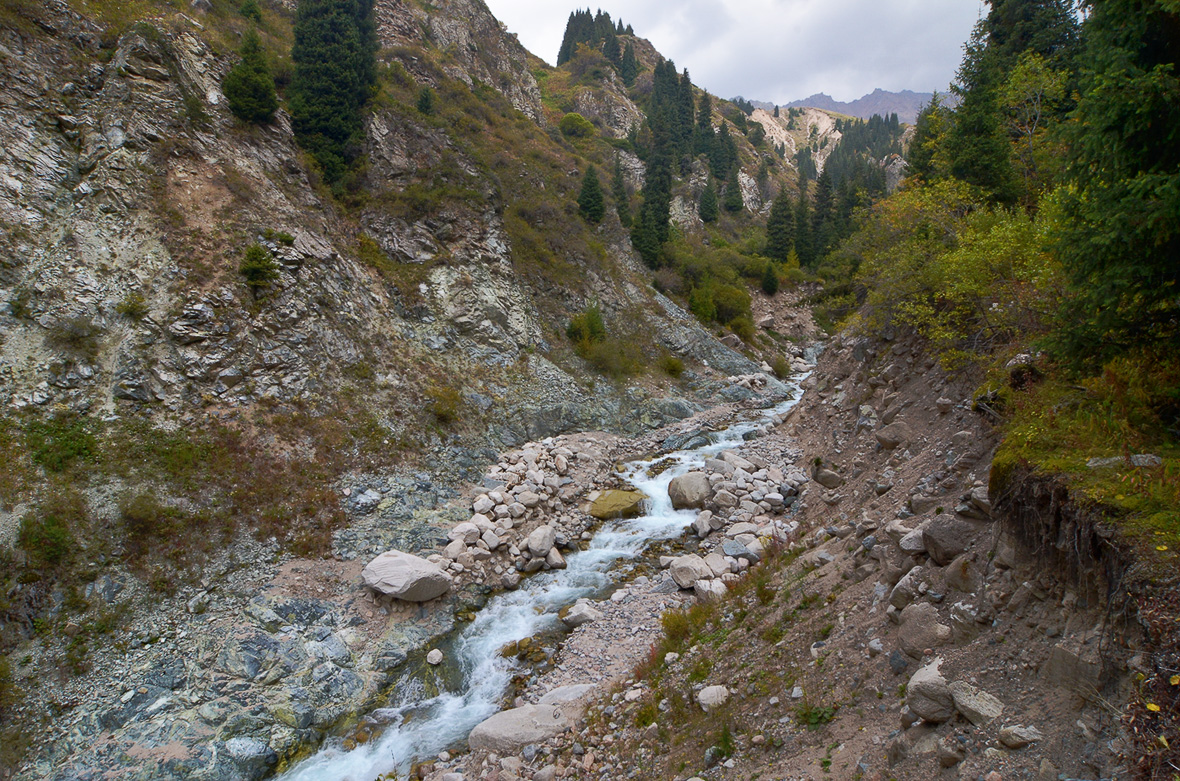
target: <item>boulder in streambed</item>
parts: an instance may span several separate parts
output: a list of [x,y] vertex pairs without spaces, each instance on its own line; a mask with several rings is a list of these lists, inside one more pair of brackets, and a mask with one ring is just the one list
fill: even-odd
[[592,517],[602,520],[617,518],[628,518],[637,516],[642,513],[644,504],[648,498],[643,492],[612,489],[600,491],[590,497],[588,512]]
[[714,577],[713,572],[702,558],[696,554],[689,554],[675,558],[670,565],[670,573],[672,578],[681,589],[692,589],[697,580],[709,580]]
[[710,481],[704,472],[691,472],[675,477],[668,486],[668,493],[674,509],[699,509],[704,507],[712,492]]
[[572,726],[573,720],[563,707],[551,705],[526,705],[498,713],[477,725],[471,732],[468,739],[469,747],[473,750],[495,751],[501,754],[516,754],[529,744],[541,744]]
[[396,550],[390,550],[376,557],[361,571],[364,584],[376,591],[405,601],[422,602],[438,597],[450,590],[452,583],[450,576],[437,565],[422,558]]

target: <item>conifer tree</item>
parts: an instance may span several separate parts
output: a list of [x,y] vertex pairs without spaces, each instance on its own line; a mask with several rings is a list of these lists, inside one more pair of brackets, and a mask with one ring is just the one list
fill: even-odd
[[578,201],[579,208],[583,216],[589,221],[596,224],[601,221],[605,213],[604,196],[595,166],[589,166],[584,177]]
[[246,34],[240,51],[241,59],[227,74],[222,85],[229,107],[236,117],[244,121],[261,124],[269,123],[278,107],[274,81],[262,49],[258,33],[252,29]]
[[767,221],[767,238],[766,255],[770,258],[784,263],[787,259],[794,246],[795,237],[794,233],[795,221],[794,208],[788,195],[783,191],[773,202]]
[[610,33],[606,36],[603,46],[603,55],[616,67],[620,66],[622,55],[617,36],[612,27]]
[[295,40],[292,52],[295,67],[290,89],[290,107],[297,141],[312,153],[322,168],[325,181],[335,183],[342,178],[357,155],[359,137],[363,134],[364,109],[376,80],[376,31],[372,15],[372,0],[299,0],[294,28]]
[[614,200],[617,214],[622,225],[628,228],[632,226],[632,217],[630,209],[630,199],[624,180],[620,157],[616,156],[614,170],[612,178],[612,196]]
[[712,177],[710,175],[706,187],[702,193],[698,211],[699,215],[703,222],[708,223],[714,222],[718,219],[719,213],[719,208],[716,188]]
[[681,156],[691,156],[693,152],[693,139],[695,115],[695,100],[690,76],[688,70],[684,69],[678,85],[676,97],[676,141]]
[[815,255],[811,225],[810,208],[806,180],[800,171],[800,196],[796,205],[795,224],[795,249],[800,265],[806,267],[812,267],[817,259]]
[[716,133],[713,128],[711,116],[712,112],[712,105],[710,96],[707,92],[703,92],[698,107],[696,125],[694,129],[693,155],[709,154],[715,142]]
[[775,265],[773,260],[767,260],[761,280],[761,288],[766,295],[773,296],[778,292],[779,286],[779,280]]
[[1180,50],[1176,45],[1174,4],[1163,0],[1087,0],[1090,15],[1084,26],[1085,69],[1081,77],[1081,97],[1065,132],[1070,153],[1064,202],[1065,218],[1058,223],[1055,247],[1068,275],[1071,293],[1060,332],[1067,356],[1078,365],[1097,364],[1122,352],[1145,346],[1174,356],[1180,353],[1180,117]]
[[244,17],[261,24],[262,18],[261,9],[257,0],[244,0],[239,9],[239,13]]
[[625,85],[629,87],[633,86],[638,75],[639,67],[634,48],[633,43],[628,41],[623,54],[620,69],[620,75]]
[[726,184],[726,189],[723,202],[724,207],[727,211],[736,212],[741,211],[744,206],[738,173],[740,168],[736,165],[731,168]]
[[416,105],[418,111],[425,115],[430,115],[434,113],[435,107],[435,98],[434,91],[428,86],[424,86],[420,89]]
[[830,248],[832,211],[833,207],[833,199],[832,180],[829,170],[825,170],[817,179],[814,207],[812,218],[812,236],[815,258],[822,257]]

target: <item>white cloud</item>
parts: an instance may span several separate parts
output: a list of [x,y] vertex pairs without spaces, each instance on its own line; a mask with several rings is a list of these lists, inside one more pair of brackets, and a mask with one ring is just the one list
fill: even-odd
[[[681,69],[688,68],[695,83],[726,99],[738,94],[751,98],[783,103],[824,91],[839,100],[853,100],[876,89],[927,91],[946,89],[962,57],[962,46],[983,10],[981,0],[682,0],[631,0],[616,7],[592,4],[629,24]],[[588,4],[561,4],[546,0],[487,0],[490,9],[533,53],[552,64],[558,50],[569,13]]]

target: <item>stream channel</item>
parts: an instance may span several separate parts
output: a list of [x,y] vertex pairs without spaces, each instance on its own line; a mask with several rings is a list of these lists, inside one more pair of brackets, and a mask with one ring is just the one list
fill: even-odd
[[500,650],[509,643],[562,627],[557,612],[582,597],[604,598],[618,585],[616,564],[642,556],[649,544],[681,536],[696,517],[697,510],[673,510],[666,488],[674,477],[704,466],[705,459],[742,444],[744,435],[767,424],[772,415],[784,413],[796,404],[801,393],[798,376],[791,384],[793,398],[709,436],[710,443],[696,449],[675,451],[658,459],[665,468],[653,476],[648,474],[652,461],[628,462],[621,477],[650,498],[643,516],[606,522],[595,535],[587,549],[569,554],[566,569],[540,573],[526,580],[518,590],[496,595],[480,610],[474,620],[453,634],[446,663],[459,669],[457,689],[430,696],[413,674],[393,688],[393,700],[374,714],[389,725],[371,742],[347,751],[335,740],[282,776],[281,781],[371,781],[388,772],[406,773],[414,763],[431,759],[440,752],[461,743],[477,724],[499,711],[513,677],[520,669],[520,662],[502,657]]

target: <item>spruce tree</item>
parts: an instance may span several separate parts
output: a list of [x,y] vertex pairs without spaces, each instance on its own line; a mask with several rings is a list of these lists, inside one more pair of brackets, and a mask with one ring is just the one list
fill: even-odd
[[583,216],[589,221],[596,224],[601,221],[605,213],[604,196],[595,166],[589,166],[584,177],[578,201],[579,208]]
[[1067,357],[1079,366],[1099,364],[1128,350],[1144,347],[1180,355],[1180,66],[1174,30],[1177,18],[1173,3],[1162,0],[1088,0],[1089,17],[1083,29],[1085,52],[1080,99],[1065,132],[1069,155],[1064,192],[1064,218],[1057,223],[1055,248],[1068,275],[1070,295],[1059,332]]
[[645,203],[640,209],[633,223],[630,235],[633,248],[639,253],[645,264],[652,268],[656,268],[659,260],[660,244],[654,230],[650,225],[650,220],[645,217],[647,211]]
[[241,59],[227,74],[223,81],[222,87],[230,109],[240,119],[247,122],[262,124],[269,123],[278,107],[274,81],[262,49],[258,33],[252,29],[245,37],[240,51]]
[[829,170],[825,170],[817,179],[814,207],[812,218],[812,232],[815,256],[820,257],[824,255],[830,247],[830,239],[833,203],[832,179]]
[[611,27],[611,32],[606,36],[603,46],[603,54],[611,63],[617,67],[621,65],[622,52],[618,40],[617,36]]
[[806,182],[802,181],[800,191],[800,197],[796,205],[795,222],[795,249],[800,265],[806,267],[812,267],[817,259],[815,255],[811,225],[810,206],[806,188]]
[[715,142],[715,133],[713,128],[711,116],[712,112],[712,105],[710,96],[707,92],[703,92],[698,106],[696,123],[693,136],[693,155],[709,154]]
[[261,24],[262,18],[261,9],[257,0],[244,0],[239,9],[239,13],[246,18]]
[[767,234],[767,244],[765,254],[770,258],[781,262],[785,262],[794,246],[795,237],[794,233],[795,221],[794,208],[788,195],[783,191],[773,202],[766,226]]
[[723,204],[726,210],[732,212],[737,212],[742,210],[744,206],[738,173],[740,168],[735,165],[731,169],[727,178],[725,196],[724,194]]
[[628,41],[623,54],[620,66],[620,75],[625,85],[629,87],[634,85],[636,79],[639,72],[639,66],[632,41]]
[[632,225],[632,217],[630,209],[630,199],[624,179],[620,158],[616,156],[611,186],[617,214],[622,225],[628,228]]
[[357,155],[364,128],[364,109],[376,81],[376,31],[372,15],[372,0],[300,0],[296,14],[292,55],[295,67],[290,89],[290,108],[297,140],[320,163],[325,181],[335,183],[342,178]]
[[779,281],[775,265],[773,260],[768,260],[765,267],[761,280],[761,288],[764,293],[769,296],[773,296],[778,292],[779,286]]
[[425,115],[433,115],[435,108],[435,95],[433,90],[428,86],[424,86],[420,89],[416,105],[418,111]]
[[703,222],[710,223],[717,221],[719,214],[719,209],[717,193],[713,179],[710,175],[707,185],[701,195],[698,213]]

